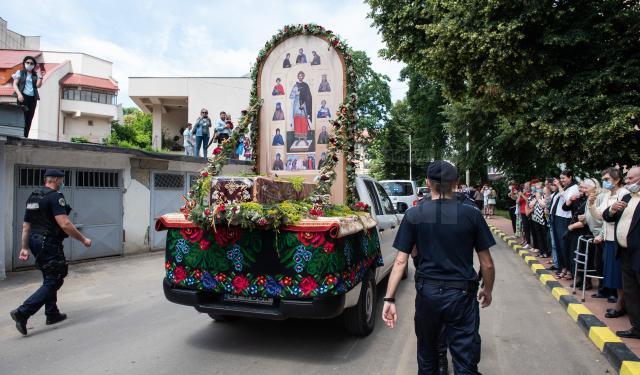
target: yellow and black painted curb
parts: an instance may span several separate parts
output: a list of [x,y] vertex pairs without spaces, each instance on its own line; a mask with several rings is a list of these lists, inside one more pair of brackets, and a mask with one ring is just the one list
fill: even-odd
[[564,308],[573,321],[577,323],[585,334],[604,355],[612,366],[622,375],[640,375],[640,358],[636,355],[601,321],[582,303],[557,281],[553,275],[533,256],[525,249],[501,230],[489,224],[491,231],[498,237],[505,241],[512,250],[522,258],[543,285],[549,290],[552,295]]

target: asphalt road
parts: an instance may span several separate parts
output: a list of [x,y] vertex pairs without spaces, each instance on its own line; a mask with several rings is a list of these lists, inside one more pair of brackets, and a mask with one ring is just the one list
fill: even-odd
[[[172,304],[165,300],[162,290],[163,254],[156,253],[73,265],[59,296],[60,310],[69,314],[69,320],[54,326],[45,326],[43,310],[31,318],[28,324],[29,336],[21,337],[7,313],[37,288],[40,278],[38,271],[11,273],[8,280],[0,282],[0,375],[27,374],[67,375],[72,374],[300,374],[415,374],[418,370],[415,361],[416,342],[413,330],[413,309],[414,289],[410,280],[402,285],[397,296],[400,318],[398,327],[393,330],[386,328],[379,319],[376,329],[368,338],[360,339],[347,336],[336,321],[293,321],[277,322],[244,319],[227,323],[215,323],[206,314],[199,314],[191,308]],[[492,251],[496,263],[497,279],[493,305],[482,311],[481,333],[483,342],[480,370],[485,374],[598,374],[615,373],[603,357],[538,281],[533,277],[519,258],[501,242]]]

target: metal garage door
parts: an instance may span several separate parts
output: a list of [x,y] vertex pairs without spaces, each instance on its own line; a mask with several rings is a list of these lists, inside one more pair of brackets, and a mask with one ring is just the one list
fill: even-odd
[[150,245],[151,249],[162,249],[165,247],[166,235],[166,231],[157,232],[154,228],[156,219],[165,214],[179,212],[180,207],[184,204],[184,199],[181,197],[186,195],[191,186],[196,180],[199,175],[185,172],[153,172],[151,177],[151,212],[150,235]]
[[[108,170],[64,169],[65,175],[65,186],[63,193],[73,209],[69,217],[84,235],[92,239],[92,247],[87,249],[79,242],[68,238],[64,242],[64,249],[66,257],[72,261],[106,256],[121,255],[123,250],[122,234],[123,230],[123,193],[120,171]],[[33,265],[33,257],[26,263],[17,259],[20,250],[22,225],[25,204],[28,197],[34,189],[43,185],[45,167],[16,167],[14,215],[14,269]]]

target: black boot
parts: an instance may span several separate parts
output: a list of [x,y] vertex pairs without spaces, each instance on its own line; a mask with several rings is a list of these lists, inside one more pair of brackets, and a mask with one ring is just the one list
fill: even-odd
[[16,329],[23,335],[27,335],[27,329],[26,324],[29,317],[22,315],[17,309],[10,312],[11,317],[15,322]]
[[47,316],[46,321],[46,325],[50,325],[55,324],[64,320],[67,319],[67,314],[61,313],[56,314],[58,315]]

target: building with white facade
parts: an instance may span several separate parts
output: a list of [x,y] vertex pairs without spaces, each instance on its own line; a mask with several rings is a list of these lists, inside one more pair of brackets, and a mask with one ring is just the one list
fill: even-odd
[[252,80],[246,75],[245,77],[129,77],[129,96],[142,111],[152,114],[153,122],[152,144],[155,149],[161,149],[163,134],[165,139],[171,139],[177,136],[182,142],[182,135],[179,130],[185,127],[188,122],[194,123],[199,116],[202,108],[207,108],[211,117],[217,119],[220,111],[224,111],[231,115],[233,122],[237,123],[242,110],[248,107]]
[[30,132],[30,138],[61,141],[68,141],[75,137],[83,137],[94,143],[102,143],[110,134],[111,122],[121,118],[121,109],[117,102],[118,83],[112,78],[112,63],[103,59],[82,53],[45,51],[39,49],[39,37],[26,37],[7,29],[7,22],[0,18],[0,84],[0,102],[15,103],[12,75],[18,70],[22,69],[22,61],[25,56],[33,56],[38,64],[43,64],[46,71],[41,88],[38,89],[40,97]]

